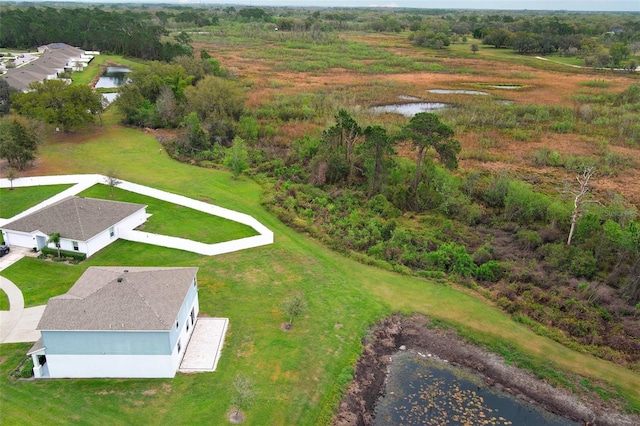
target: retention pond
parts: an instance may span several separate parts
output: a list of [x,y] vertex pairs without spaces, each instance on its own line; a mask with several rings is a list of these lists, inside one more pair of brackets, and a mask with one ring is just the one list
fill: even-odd
[[121,86],[126,83],[128,79],[129,69],[124,67],[108,66],[105,71],[96,84],[94,88],[116,88]]
[[487,386],[479,376],[440,360],[406,351],[394,355],[390,370],[384,395],[377,403],[374,426],[403,425],[510,425],[560,426],[575,426],[580,424],[551,413],[499,389],[494,386]]

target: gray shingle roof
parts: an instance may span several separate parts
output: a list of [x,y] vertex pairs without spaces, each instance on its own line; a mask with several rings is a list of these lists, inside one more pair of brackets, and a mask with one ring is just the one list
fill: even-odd
[[37,328],[38,330],[131,331],[167,331],[174,327],[176,318],[198,270],[196,267],[174,268],[130,267],[89,267],[67,293],[50,299]]
[[31,233],[38,230],[47,235],[59,233],[62,238],[80,241],[87,241],[101,232],[116,224],[139,210],[146,208],[146,205],[72,196],[64,199],[29,215],[4,225],[2,229]]
[[64,66],[73,58],[80,58],[84,52],[84,50],[62,43],[52,43],[42,47],[43,51],[42,55],[31,63],[19,68],[11,68],[7,70],[5,77],[9,85],[15,88],[23,91],[28,89],[29,84],[34,81],[41,81],[48,76],[56,74],[57,70],[64,69]]

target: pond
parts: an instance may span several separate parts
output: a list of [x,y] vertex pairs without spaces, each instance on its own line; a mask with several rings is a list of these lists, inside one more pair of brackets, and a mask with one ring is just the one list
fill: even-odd
[[434,102],[421,102],[415,103],[396,104],[377,106],[371,109],[375,114],[386,113],[395,113],[410,117],[411,117],[421,112],[432,112],[444,109],[450,107],[449,104]]
[[491,85],[490,87],[497,89],[501,89],[512,90],[520,89],[523,87],[520,85]]
[[439,89],[430,89],[427,91],[431,93],[446,94],[457,94],[478,95],[482,95],[486,96],[489,94],[486,92],[471,90],[461,90]]
[[108,66],[105,71],[96,84],[94,88],[116,88],[121,86],[127,82],[130,71],[128,68],[122,67],[112,66]]
[[450,365],[443,361],[409,352],[399,352],[393,359],[384,395],[377,403],[374,426],[401,425],[461,425],[465,424],[482,425],[525,425],[548,426],[577,426],[577,423],[548,412],[536,406],[492,386],[488,386],[476,375]]

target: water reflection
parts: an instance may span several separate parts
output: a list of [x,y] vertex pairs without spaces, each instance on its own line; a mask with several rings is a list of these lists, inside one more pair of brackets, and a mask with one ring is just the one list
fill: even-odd
[[485,96],[489,94],[486,92],[471,90],[461,90],[439,89],[430,89],[427,91],[431,93],[446,94],[457,94],[478,95],[483,95]]
[[96,84],[95,88],[116,88],[121,86],[127,82],[130,71],[128,68],[122,67],[112,66],[108,66],[105,71]]
[[464,424],[483,425],[525,425],[548,426],[577,426],[577,423],[547,412],[514,396],[487,385],[477,376],[438,360],[427,358],[406,351],[394,356],[384,395],[377,404],[374,426],[401,425],[460,425]]
[[371,109],[375,114],[386,113],[395,113],[410,117],[411,117],[420,112],[432,112],[444,109],[450,107],[449,104],[434,102],[421,102],[417,103],[396,104],[377,106]]

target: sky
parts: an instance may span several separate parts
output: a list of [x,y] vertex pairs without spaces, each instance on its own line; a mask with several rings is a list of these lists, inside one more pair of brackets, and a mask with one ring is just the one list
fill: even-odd
[[[240,0],[228,2],[244,5],[262,6],[309,6],[332,7],[366,7],[370,6],[387,7],[432,8],[461,9],[486,9],[533,10],[562,10],[585,11],[640,11],[640,0],[490,0],[486,1],[472,0],[327,0],[323,1],[319,0]],[[182,2],[193,3],[208,3],[212,0],[182,0]]]
[[627,11],[640,12],[640,0],[486,0],[482,1],[478,0],[222,0],[218,1],[214,0],[70,0],[74,1],[104,3],[118,3],[122,2],[141,3],[224,4],[232,5],[261,6],[346,7],[384,7],[446,9],[487,9],[510,10],[557,10],[580,11]]

